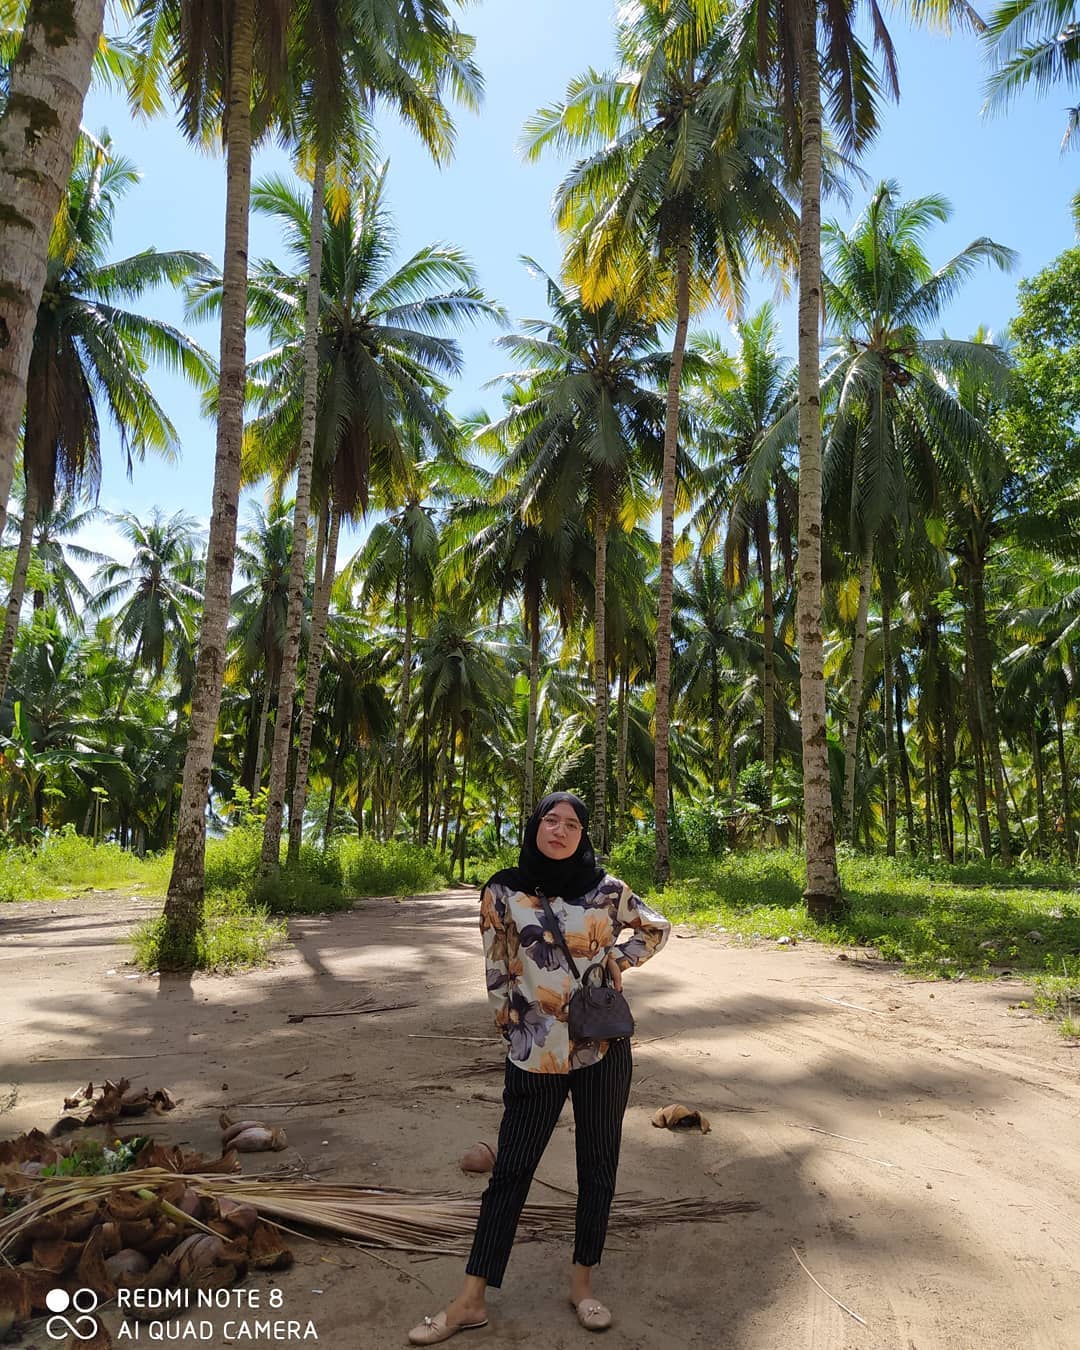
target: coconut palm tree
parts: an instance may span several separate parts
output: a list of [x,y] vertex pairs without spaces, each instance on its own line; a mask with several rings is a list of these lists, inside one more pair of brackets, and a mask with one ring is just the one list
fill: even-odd
[[525,321],[520,332],[496,341],[526,366],[502,377],[519,391],[504,419],[488,430],[491,436],[511,447],[501,469],[507,480],[515,481],[525,514],[533,508],[549,520],[566,519],[581,504],[594,537],[593,665],[595,706],[593,841],[602,853],[609,843],[607,810],[609,687],[606,637],[606,560],[609,531],[652,513],[653,498],[649,482],[662,478],[664,405],[658,389],[670,360],[661,350],[656,325],[643,316],[643,306],[626,296],[586,307],[577,288],[563,287],[526,260],[546,281],[551,318]]
[[745,586],[749,579],[749,550],[753,544],[761,586],[763,630],[762,655],[762,754],[768,791],[772,793],[776,743],[775,612],[771,507],[775,510],[777,542],[789,583],[795,567],[792,540],[796,509],[796,489],[784,458],[794,438],[790,415],[795,393],[793,370],[781,351],[775,309],[765,304],[738,326],[739,352],[732,364],[718,339],[704,335],[693,343],[709,371],[694,399],[702,404],[703,451],[713,462],[703,470],[704,493],[693,519],[705,555],[722,544],[724,555],[724,581],[729,590]]
[[4,105],[0,113],[0,535],[4,528],[26,398],[26,384],[40,302],[47,275],[52,229],[67,186],[95,53],[99,47],[106,0],[29,0],[16,59],[6,68]]
[[[262,785],[267,728],[271,701],[278,684],[285,644],[293,525],[292,503],[277,501],[268,512],[259,504],[252,505],[250,525],[237,544],[237,569],[245,583],[233,593],[233,622],[229,637],[234,648],[230,665],[252,691],[253,700],[258,698],[259,712],[251,721],[256,728],[251,773],[241,775],[253,793],[258,794]],[[305,597],[310,610],[310,586],[305,585]]]
[[130,562],[108,561],[100,567],[95,577],[96,590],[91,607],[96,614],[115,610],[116,634],[131,651],[127,680],[120,697],[121,707],[139,668],[148,669],[156,679],[161,677],[170,659],[180,658],[194,646],[202,595],[199,589],[199,529],[197,520],[179,511],[168,517],[155,507],[148,523],[132,512],[121,512],[110,517],[133,550]]
[[[70,627],[78,627],[93,595],[74,564],[98,566],[108,561],[107,556],[72,541],[100,517],[100,508],[88,505],[75,494],[64,491],[55,498],[51,512],[39,509],[32,544],[32,554],[39,567],[39,580],[34,583],[33,606],[35,612],[44,609],[48,598]],[[23,516],[20,510],[8,510],[8,530],[16,541],[21,537]],[[23,494],[20,484],[16,486],[16,500],[21,502]]]
[[166,74],[179,99],[181,128],[190,140],[220,140],[226,155],[226,196],[214,477],[203,604],[175,851],[165,908],[164,964],[182,966],[191,962],[202,915],[206,826],[215,733],[223,686],[237,524],[246,375],[247,274],[251,164],[253,129],[269,122],[269,105],[285,73],[288,0],[229,0],[224,4],[195,0],[137,0],[133,7],[137,40],[145,57],[132,99],[143,107],[162,106],[161,82]]
[[461,102],[477,107],[482,83],[471,58],[473,42],[450,22],[446,0],[423,0],[410,7],[368,0],[341,6],[301,5],[298,40],[293,45],[298,71],[294,80],[301,93],[293,117],[300,150],[313,160],[304,315],[302,411],[293,538],[289,614],[280,680],[279,715],[275,727],[262,861],[265,871],[277,869],[299,647],[314,453],[319,375],[318,344],[320,328],[323,234],[328,170],[338,183],[329,205],[334,215],[347,203],[350,172],[371,168],[368,119],[376,102],[387,103],[417,132],[436,162],[446,162],[453,147],[453,127],[442,98],[448,82]]
[[170,325],[122,306],[162,283],[178,284],[208,265],[204,255],[182,250],[159,253],[151,249],[116,262],[107,260],[116,210],[139,176],[131,162],[113,153],[109,139],[81,138],[63,210],[54,229],[44,289],[38,310],[29,368],[23,442],[24,496],[19,546],[0,647],[0,699],[6,685],[22,603],[34,532],[40,510],[51,511],[57,488],[67,492],[94,491],[101,477],[99,404],[107,408],[127,455],[128,469],[149,450],[171,457],[178,451],[178,436],[144,377],[152,359],[182,370],[198,388],[211,380],[211,361],[195,343]]
[[[461,251],[447,246],[424,247],[397,268],[393,264],[394,231],[385,204],[385,168],[375,177],[355,180],[339,214],[326,219],[323,255],[319,417],[315,434],[315,500],[327,521],[322,590],[317,585],[290,821],[290,857],[299,849],[319,664],[341,520],[365,514],[373,488],[385,503],[396,499],[407,476],[410,436],[422,436],[435,450],[448,451],[457,433],[442,403],[444,378],[460,370],[461,352],[446,330],[500,313],[478,287],[472,265]],[[250,288],[252,317],[280,337],[276,349],[252,365],[264,410],[250,432],[258,449],[250,464],[251,473],[288,471],[294,463],[303,404],[303,301],[306,279],[264,262],[252,275]],[[280,177],[260,181],[253,195],[258,208],[281,222],[290,252],[305,266],[310,250],[310,213],[305,195]],[[221,303],[221,285],[209,279],[194,294],[192,308],[195,314],[211,312]],[[268,815],[264,846],[270,850],[272,821]]]
[[575,611],[576,594],[589,582],[591,554],[585,524],[578,512],[542,514],[539,509],[524,509],[519,491],[509,484],[502,496],[497,496],[492,475],[481,476],[481,492],[452,506],[445,534],[445,555],[439,569],[440,585],[449,592],[466,585],[479,606],[495,603],[500,622],[505,604],[513,595],[521,594],[523,631],[529,647],[528,676],[528,705],[521,765],[520,818],[528,820],[536,800],[536,751],[540,712],[541,656],[544,611],[553,611],[561,631],[566,634]]
[[360,603],[371,610],[385,604],[392,594],[396,611],[403,612],[401,639],[401,674],[398,692],[398,708],[388,812],[391,832],[396,828],[407,732],[409,728],[412,696],[413,643],[417,602],[424,606],[432,602],[440,553],[439,528],[421,465],[406,490],[405,501],[374,526],[363,548],[352,558],[346,574],[360,582]]
[[[1043,94],[1060,84],[1075,89],[1080,88],[1080,6],[1076,0],[1003,0],[992,13],[986,26],[985,41],[995,65],[987,87],[989,109],[1004,111],[1021,90],[1033,85],[1038,93]],[[1068,117],[1061,150],[1080,144],[1080,105],[1068,108]]]
[[[877,111],[883,87],[895,97],[899,90],[895,50],[875,0],[868,5],[873,44],[883,69],[880,77],[857,31],[859,4],[789,4],[787,0],[738,0],[733,28],[741,24],[740,61],[752,65],[775,91],[786,132],[788,164],[799,184],[798,403],[799,487],[798,618],[808,907],[812,916],[825,919],[835,914],[842,902],[836,856],[827,741],[821,617],[822,557],[822,448],[819,329],[822,304],[821,247],[821,210],[826,111],[833,137],[845,155],[857,155],[874,139],[878,125]],[[941,24],[978,25],[979,20],[968,0],[937,0],[919,10],[919,18]]]
[[1000,348],[988,343],[926,337],[947,303],[982,264],[1009,268],[1016,258],[1012,251],[987,238],[976,239],[936,271],[926,258],[922,243],[933,224],[946,221],[952,210],[940,194],[902,202],[895,181],[880,183],[865,211],[848,231],[828,222],[822,232],[827,271],[823,290],[832,329],[823,390],[826,401],[836,398],[823,471],[827,511],[839,497],[850,540],[859,553],[859,593],[849,688],[842,825],[847,838],[853,837],[856,757],[863,689],[863,675],[875,539],[887,518],[895,515],[901,536],[908,534],[911,499],[932,514],[941,484],[964,476],[971,462],[993,453],[985,416],[957,396],[957,381],[1003,392],[1009,362]]
[[675,321],[665,409],[657,652],[655,812],[657,880],[669,874],[667,815],[670,682],[676,468],[681,384],[690,311],[716,297],[734,311],[740,302],[750,258],[770,264],[793,258],[797,222],[780,186],[787,179],[776,118],[733,66],[726,10],[713,0],[636,0],[620,9],[616,38],[622,66],[610,75],[592,71],[570,82],[564,102],[540,111],[526,126],[525,147],[531,158],[551,146],[585,151],[555,193],[559,224],[571,233],[569,263],[589,304],[616,295],[631,275],[640,289],[643,276],[653,271],[651,290],[665,301],[663,311]]

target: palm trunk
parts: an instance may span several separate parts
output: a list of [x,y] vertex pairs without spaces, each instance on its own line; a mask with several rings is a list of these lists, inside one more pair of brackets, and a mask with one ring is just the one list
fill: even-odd
[[835,917],[842,904],[837,866],[828,751],[821,615],[821,537],[822,481],[819,343],[821,307],[821,223],[822,117],[817,39],[817,8],[803,5],[799,29],[799,62],[801,74],[802,166],[798,318],[799,464],[798,576],[797,619],[800,656],[800,716],[802,740],[807,880],[805,899],[810,917],[823,922]]
[[532,570],[526,576],[524,598],[525,620],[530,642],[529,699],[522,802],[523,819],[528,819],[532,815],[535,792],[535,759],[538,707],[540,624],[540,582]]
[[1064,710],[1061,702],[1056,699],[1054,706],[1059,767],[1061,782],[1062,818],[1066,859],[1069,863],[1073,863],[1073,831],[1071,801],[1071,785],[1064,733]]
[[323,566],[323,573],[317,586],[312,616],[304,695],[300,722],[295,777],[290,805],[287,862],[293,865],[298,859],[301,845],[308,784],[315,710],[322,655],[327,629],[330,599],[335,577],[336,557],[341,521],[341,511],[333,507]]
[[308,269],[305,309],[303,399],[286,626],[279,682],[279,693],[260,866],[264,874],[273,874],[280,867],[280,848],[286,784],[306,584],[307,539],[310,510],[318,393],[318,347],[325,193],[326,157],[321,147],[317,152],[313,182]]
[[364,836],[364,804],[366,797],[365,777],[362,764],[357,771],[357,797],[354,815],[357,825],[357,837],[361,840]]
[[4,530],[26,397],[26,387],[38,309],[44,288],[51,231],[70,177],[73,154],[103,23],[105,0],[30,0],[19,50],[10,68],[7,104],[0,118],[0,535]]
[[998,819],[1000,859],[1003,865],[1009,866],[1012,860],[1009,833],[1009,817],[992,679],[993,652],[987,628],[983,563],[979,557],[971,564],[969,573],[972,605],[972,630],[975,660],[975,673],[979,691],[985,741],[989,757]]
[[673,604],[674,524],[680,393],[690,308],[690,227],[688,222],[683,226],[677,252],[676,275],[676,324],[666,400],[661,502],[660,565],[656,649],[654,788],[653,792],[655,823],[655,879],[662,884],[670,875],[669,825],[668,820],[671,650],[671,624]]
[[1003,765],[1003,774],[1007,793],[1023,839],[1026,850],[1030,850],[1031,841],[1021,809],[1016,799],[1012,784]]
[[455,832],[454,850],[459,859],[461,880],[464,882],[466,850],[466,843],[463,831],[464,807],[468,775],[470,743],[469,722],[463,721],[462,733],[463,737],[463,752],[460,789]]
[[347,726],[343,725],[339,734],[332,766],[326,821],[324,827],[323,838],[324,846],[329,842],[332,831],[332,826],[338,791],[338,780],[345,751],[345,746],[347,734]]
[[389,805],[389,815],[391,836],[396,827],[399,802],[406,736],[410,711],[411,695],[411,673],[414,608],[413,589],[409,563],[411,545],[407,552],[403,582],[405,619],[402,658],[403,665],[399,691],[399,715],[395,746]]
[[260,713],[254,772],[252,782],[252,790],[253,796],[258,795],[261,788],[264,767],[266,738],[272,689],[272,682],[268,670],[264,682],[264,689]]
[[894,732],[894,701],[891,626],[892,596],[883,588],[882,599],[882,653],[884,710],[883,715],[885,754],[886,825],[886,852],[889,857],[896,857],[897,831],[897,811],[896,766]]
[[775,624],[771,545],[767,507],[761,507],[755,515],[756,547],[762,586],[763,646],[763,759],[766,783],[770,804],[769,841],[774,836],[771,813],[775,758]]
[[601,473],[601,481],[597,484],[599,500],[595,530],[594,670],[595,735],[594,740],[594,799],[591,825],[594,847],[602,856],[608,851],[607,794],[608,762],[608,698],[609,694],[606,643],[606,573],[608,484]]
[[847,722],[845,737],[843,817],[845,838],[855,843],[855,784],[865,665],[870,595],[872,586],[873,554],[873,538],[864,547],[860,577],[859,596],[852,654],[852,670],[849,684]]
[[904,710],[907,700],[907,692],[898,678],[896,684],[895,712],[897,743],[897,753],[904,798],[908,848],[909,855],[914,858],[917,854],[917,835],[911,786],[910,762],[907,752],[904,725]]
[[628,794],[628,775],[627,768],[629,703],[628,678],[628,662],[624,655],[620,665],[620,671],[617,716],[617,817],[616,836],[620,841],[626,833]]
[[0,641],[0,704],[6,692],[24,597],[39,503],[39,495],[33,483],[32,475],[28,474],[26,484],[22,521],[10,594],[8,600],[2,637]]
[[923,754],[923,774],[926,855],[931,861],[934,857],[934,825],[932,764],[933,754],[928,738],[924,737]]
[[713,764],[713,780],[711,786],[712,792],[719,792],[721,777],[719,684],[717,654],[714,647],[710,655],[710,718]]
[[944,858],[951,864],[954,860],[951,789],[951,780],[946,752],[943,743],[938,752],[935,779],[938,803],[938,823],[941,851]]
[[1049,824],[1045,793],[1045,781],[1042,750],[1042,736],[1045,729],[1044,722],[1044,709],[1040,708],[1033,724],[1031,736],[1032,756],[1036,791],[1037,831],[1039,855],[1043,859],[1049,856]]
[[429,756],[429,724],[427,710],[421,697],[421,729],[420,798],[418,822],[417,840],[419,847],[426,847],[428,834],[429,788],[430,773]]
[[206,562],[205,593],[173,867],[164,911],[165,927],[161,942],[164,963],[186,966],[193,960],[195,937],[203,919],[206,822],[215,734],[222,693],[235,547],[246,376],[247,267],[251,161],[251,85],[255,23],[255,0],[234,0],[231,30],[231,75],[229,88],[225,246],[221,313],[219,391],[213,505]]
[[445,856],[446,853],[452,804],[452,789],[456,768],[456,725],[452,716],[450,722],[447,760],[444,767],[445,779],[442,791],[442,820],[439,852]]
[[988,798],[985,771],[985,746],[975,665],[973,630],[969,605],[964,605],[965,646],[965,687],[969,732],[971,737],[975,772],[976,813],[982,851],[985,860],[989,862],[993,853],[988,808]]

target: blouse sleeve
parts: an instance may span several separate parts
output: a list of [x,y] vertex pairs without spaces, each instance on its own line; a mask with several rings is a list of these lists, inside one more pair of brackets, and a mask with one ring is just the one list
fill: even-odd
[[619,935],[613,949],[620,970],[642,965],[663,948],[670,935],[671,924],[664,916],[645,903],[626,883],[622,883],[622,892],[617,909],[616,929]]
[[500,1031],[505,1035],[508,1022],[510,986],[511,978],[504,902],[494,894],[490,888],[485,888],[481,894],[480,911],[480,925],[485,957],[486,985],[496,1024]]

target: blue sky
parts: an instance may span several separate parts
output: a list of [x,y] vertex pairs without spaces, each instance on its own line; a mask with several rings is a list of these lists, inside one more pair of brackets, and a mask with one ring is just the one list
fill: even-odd
[[[397,220],[402,258],[427,242],[450,241],[469,252],[489,293],[515,318],[543,313],[543,288],[517,261],[525,253],[557,272],[561,250],[551,224],[550,199],[562,167],[553,159],[526,166],[514,150],[523,122],[536,108],[560,97],[568,79],[585,68],[610,64],[612,7],[607,0],[487,0],[466,10],[464,26],[474,33],[487,92],[480,115],[460,113],[457,154],[451,166],[437,170],[403,128],[384,120],[381,137],[390,162],[389,201]],[[1077,156],[1059,156],[1067,92],[1019,99],[1009,113],[986,121],[980,114],[985,67],[975,38],[913,32],[896,12],[890,22],[900,58],[901,102],[885,107],[883,132],[863,163],[870,180],[896,178],[905,197],[940,191],[951,200],[955,214],[928,241],[931,261],[941,263],[978,235],[988,235],[1021,254],[1017,273],[980,272],[945,316],[949,332],[966,335],[982,323],[1000,332],[1013,312],[1017,280],[1040,269],[1074,242],[1068,203],[1077,186]],[[117,257],[148,247],[191,247],[222,259],[224,162],[188,147],[167,117],[151,123],[132,122],[121,97],[94,90],[88,100],[83,122],[93,131],[108,127],[117,149],[138,164],[144,176],[118,215],[114,239]],[[105,436],[101,505],[146,514],[154,504],[208,519],[214,445],[213,427],[199,415],[198,401],[181,381],[160,372],[153,384],[180,433],[184,455],[175,467],[148,459],[127,482],[114,434]],[[465,371],[450,401],[457,412],[498,407],[496,391],[482,392],[483,384],[505,368],[505,357],[492,347],[493,327],[463,334]],[[253,217],[251,257],[283,256],[274,227]],[[275,148],[258,154],[254,173],[289,172],[288,158]],[[184,323],[178,298],[161,293],[146,306],[174,322]],[[852,206],[828,202],[824,214],[848,222],[868,195],[856,186]],[[94,545],[118,556],[122,546],[104,523],[94,531]],[[753,303],[771,296],[771,286],[758,282],[752,292]],[[205,326],[195,336],[214,349],[216,330]],[[794,325],[785,309],[787,346],[794,348]],[[715,314],[699,322],[722,329]]]

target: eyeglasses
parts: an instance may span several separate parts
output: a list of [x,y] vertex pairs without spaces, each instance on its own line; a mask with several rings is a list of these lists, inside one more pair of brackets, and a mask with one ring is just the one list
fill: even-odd
[[540,825],[550,830],[560,827],[564,828],[571,833],[581,833],[582,827],[580,822],[576,818],[572,820],[552,815],[548,815],[541,818]]

